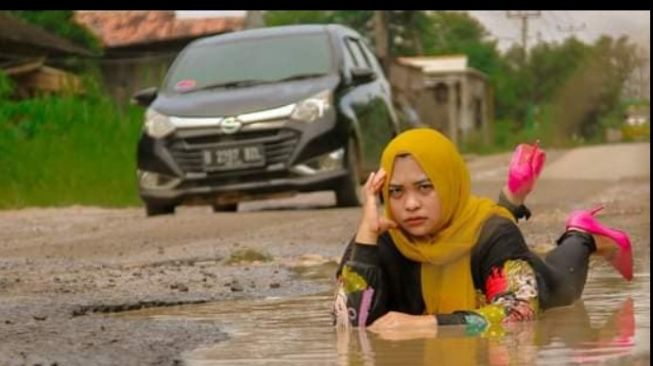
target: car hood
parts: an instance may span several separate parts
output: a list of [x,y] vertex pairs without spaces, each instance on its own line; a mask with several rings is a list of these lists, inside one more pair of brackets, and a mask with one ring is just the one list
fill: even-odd
[[160,93],[150,107],[157,111],[170,116],[187,117],[214,117],[235,115],[279,107],[300,101],[327,89],[334,90],[341,79],[336,75],[328,75],[323,77],[272,84],[264,84],[247,87],[225,89],[221,88],[180,94],[166,93]]

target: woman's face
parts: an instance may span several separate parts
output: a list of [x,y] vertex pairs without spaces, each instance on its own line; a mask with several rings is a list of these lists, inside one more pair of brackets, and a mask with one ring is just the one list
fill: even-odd
[[430,180],[414,158],[410,154],[396,157],[394,164],[393,172],[389,182],[389,207],[395,221],[402,229],[416,239],[426,239],[436,231],[441,212],[440,201],[434,186]]

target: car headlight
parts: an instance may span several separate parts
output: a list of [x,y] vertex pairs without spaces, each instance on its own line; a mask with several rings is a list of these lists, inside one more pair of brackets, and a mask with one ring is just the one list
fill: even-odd
[[181,182],[180,178],[167,175],[159,173],[148,171],[137,170],[137,175],[139,182],[141,188],[148,189],[171,189],[177,186]]
[[322,117],[332,105],[332,94],[330,90],[326,90],[297,103],[291,115],[291,119],[307,122],[312,122]]
[[146,111],[145,118],[145,130],[148,135],[154,138],[162,138],[168,135],[174,131],[175,127],[172,123],[169,117],[159,113],[154,110],[150,108]]

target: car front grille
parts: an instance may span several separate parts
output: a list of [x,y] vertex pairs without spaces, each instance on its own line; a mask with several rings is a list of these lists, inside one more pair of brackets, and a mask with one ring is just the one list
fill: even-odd
[[[205,134],[185,135],[181,133],[168,144],[168,148],[175,161],[185,173],[190,173],[204,172],[203,155],[204,150],[239,145],[263,144],[264,148],[266,165],[271,165],[288,162],[299,140],[299,133],[289,129],[275,129],[273,130],[243,131],[233,135],[225,135],[209,131]],[[261,168],[247,169],[229,172],[220,172],[219,175],[238,175],[266,171],[266,166]]]

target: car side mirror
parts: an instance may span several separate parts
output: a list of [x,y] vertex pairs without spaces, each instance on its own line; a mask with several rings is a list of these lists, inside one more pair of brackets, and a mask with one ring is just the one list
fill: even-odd
[[351,71],[352,81],[356,84],[362,84],[374,81],[377,77],[376,73],[372,69],[366,68],[352,68]]
[[155,87],[148,87],[150,88],[143,89],[133,94],[131,101],[133,103],[144,107],[148,107],[152,103],[156,97],[158,93],[158,89]]

